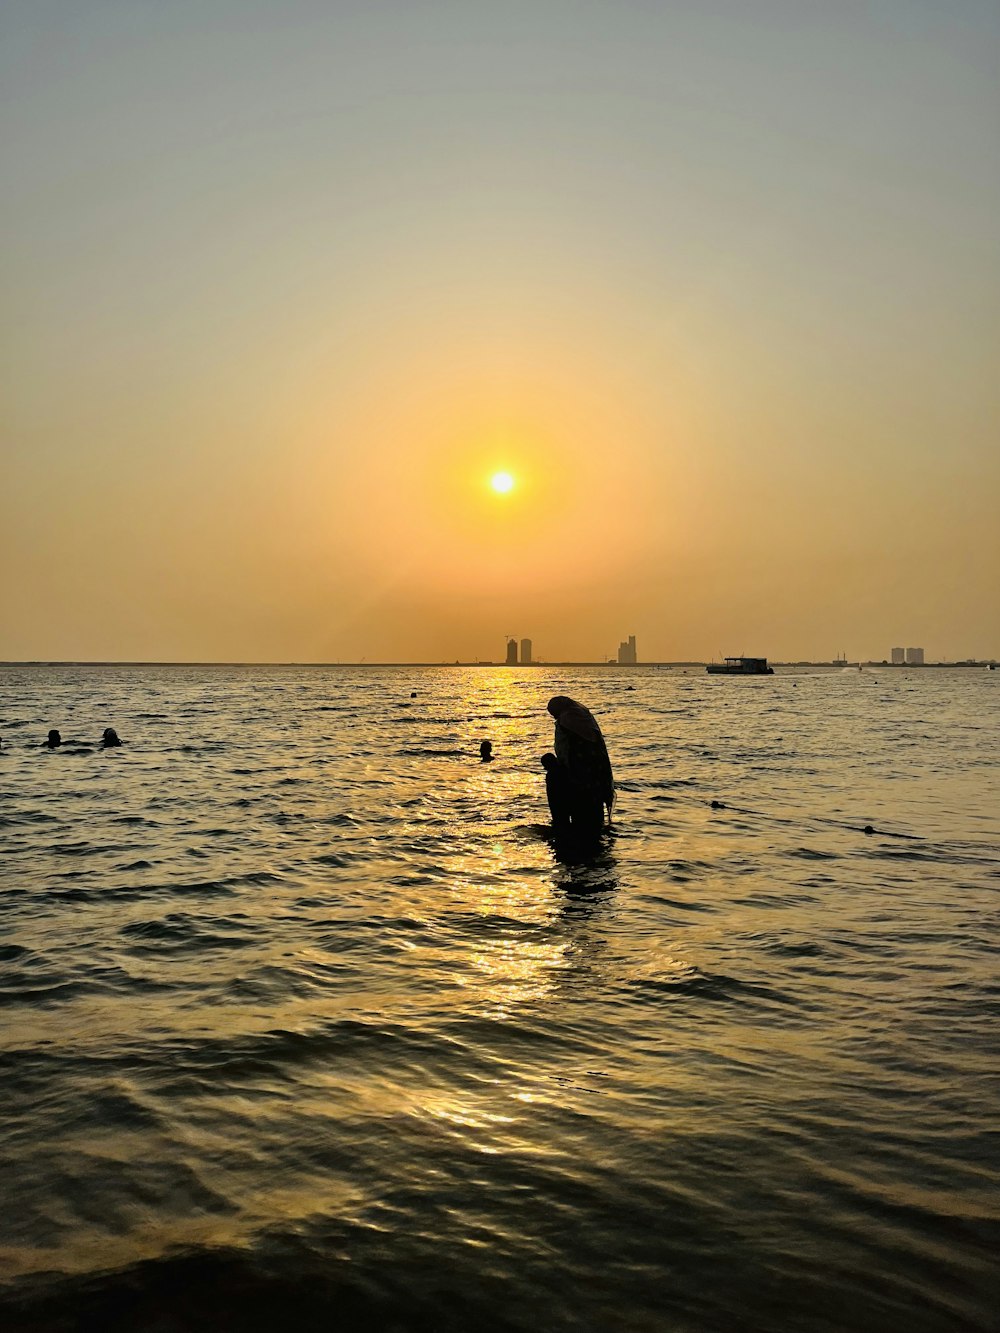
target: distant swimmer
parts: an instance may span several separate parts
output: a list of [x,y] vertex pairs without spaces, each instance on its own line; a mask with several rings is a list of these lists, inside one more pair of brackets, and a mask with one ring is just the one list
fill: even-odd
[[122,742],[114,728],[109,727],[104,730],[102,737],[102,746],[105,748],[114,748],[122,746]]
[[488,740],[483,740],[480,744],[480,755],[482,763],[492,762],[494,758],[492,751],[492,742]]
[[555,696],[547,703],[547,710],[555,721],[554,747],[556,760],[566,776],[572,829],[574,833],[590,837],[599,833],[604,824],[604,808],[610,816],[615,797],[613,773],[605,742],[599,724],[587,708],[566,696]]
[[51,729],[48,733],[47,740],[44,745],[50,749],[58,748],[62,743],[62,739],[60,733],[57,729]]

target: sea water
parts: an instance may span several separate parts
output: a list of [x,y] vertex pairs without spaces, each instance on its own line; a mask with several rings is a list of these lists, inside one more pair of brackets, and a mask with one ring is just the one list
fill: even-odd
[[[758,679],[709,678],[702,669],[396,669],[38,666],[0,669],[2,833],[0,1322],[12,1329],[700,1330],[960,1331],[992,1327],[998,1303],[998,892],[1000,888],[1000,674],[968,669],[798,670]],[[553,743],[546,700],[567,693],[593,709],[606,735],[619,790],[613,826],[594,856],[579,858],[549,840],[540,755]],[[119,751],[98,747],[106,725],[124,738]],[[63,732],[60,750],[41,745],[50,726]],[[495,763],[479,763],[481,739],[494,742]]]

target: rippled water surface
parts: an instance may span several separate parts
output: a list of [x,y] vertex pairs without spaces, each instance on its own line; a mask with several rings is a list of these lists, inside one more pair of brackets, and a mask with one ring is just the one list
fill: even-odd
[[[758,680],[711,679],[698,669],[7,668],[0,670],[2,878],[0,1096],[2,1320],[7,1328],[667,1330],[969,1330],[995,1327],[997,1220],[1000,673],[968,670],[801,671]],[[602,721],[620,789],[613,830],[593,860],[576,863],[550,844],[539,755],[552,744],[544,703],[555,692],[579,697]],[[127,744],[104,753],[93,743],[112,724]],[[53,753],[38,746],[51,726],[69,742]],[[493,739],[496,763],[478,763],[481,738]]]

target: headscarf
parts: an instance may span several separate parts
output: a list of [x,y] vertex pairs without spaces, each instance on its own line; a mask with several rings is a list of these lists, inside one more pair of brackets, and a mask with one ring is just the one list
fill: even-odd
[[586,707],[566,696],[555,696],[548,701],[547,710],[555,719],[558,725],[587,741],[594,743],[603,741],[601,730],[596,720]]

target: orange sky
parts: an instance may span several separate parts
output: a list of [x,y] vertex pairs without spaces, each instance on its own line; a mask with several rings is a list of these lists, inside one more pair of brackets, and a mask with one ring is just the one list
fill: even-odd
[[[633,632],[647,661],[757,652],[776,658],[887,657],[891,645],[924,645],[930,658],[1000,655],[1000,475],[998,366],[1000,187],[996,164],[1000,19],[987,4],[888,3],[870,14],[781,3],[667,6],[371,5],[197,6],[181,2],[150,12],[65,4],[14,13],[3,49],[6,337],[2,659],[446,660],[502,657],[504,634],[532,637],[540,657],[601,660]],[[487,479],[502,466],[517,478],[510,496],[497,497]]]

